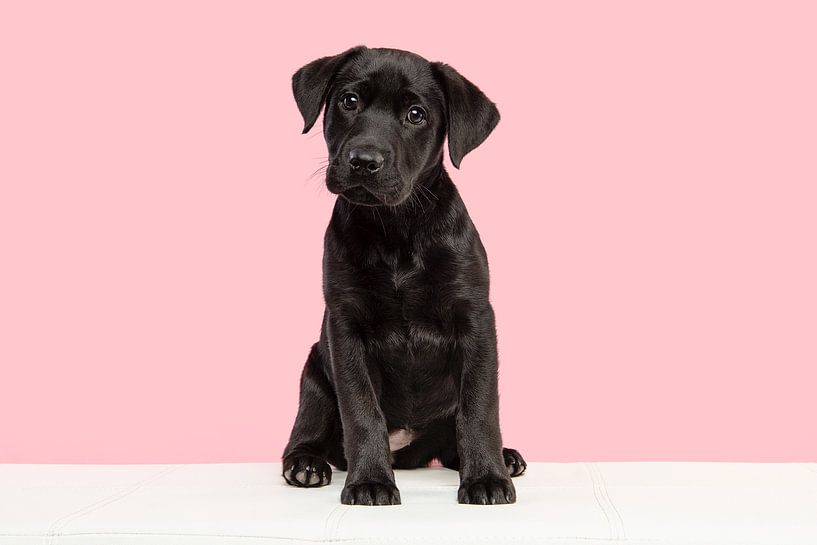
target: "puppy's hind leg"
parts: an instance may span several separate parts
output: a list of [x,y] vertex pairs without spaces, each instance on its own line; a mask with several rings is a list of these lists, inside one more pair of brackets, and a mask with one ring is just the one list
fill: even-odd
[[516,477],[521,475],[525,472],[527,465],[523,457],[517,450],[509,448],[503,448],[503,457],[507,468],[511,477]]
[[[527,467],[526,462],[522,456],[517,450],[509,448],[503,448],[503,457],[510,476],[517,477],[523,474]],[[443,466],[449,469],[459,470],[460,464],[459,457],[455,449],[448,448],[440,457],[440,461]]]
[[318,343],[312,346],[301,377],[299,408],[291,434],[283,456],[283,476],[288,484],[300,487],[316,487],[328,485],[331,481],[332,471],[328,463],[329,459],[341,468],[345,468],[345,461],[342,456],[341,424],[334,390],[326,376]]

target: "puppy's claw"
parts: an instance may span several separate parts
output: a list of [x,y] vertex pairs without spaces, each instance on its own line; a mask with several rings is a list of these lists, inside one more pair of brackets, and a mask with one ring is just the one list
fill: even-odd
[[332,472],[331,467],[322,459],[318,457],[305,455],[294,455],[285,460],[284,467],[283,476],[288,484],[299,487],[318,487],[330,484]]
[[341,503],[348,505],[364,505],[371,506],[400,505],[401,500],[399,491],[393,483],[367,482],[347,484],[344,488],[341,494]]
[[458,502],[462,504],[489,505],[506,504],[516,503],[515,487],[508,476],[488,476],[480,478],[464,481],[461,485],[458,491]]

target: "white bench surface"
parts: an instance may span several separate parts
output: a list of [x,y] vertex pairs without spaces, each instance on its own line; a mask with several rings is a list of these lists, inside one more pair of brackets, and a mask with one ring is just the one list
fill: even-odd
[[280,463],[248,463],[238,464],[142,465],[0,465],[0,545],[58,544],[63,545],[240,545],[301,545],[332,542],[371,545],[387,544],[460,545],[547,544],[728,545],[817,545],[817,464],[647,463],[531,463],[525,475],[515,480],[519,502],[506,506],[466,506],[457,504],[458,473],[441,468],[395,472],[403,505],[383,507],[343,506],[339,500],[345,472],[334,471],[332,485],[318,489],[289,488],[280,476]]

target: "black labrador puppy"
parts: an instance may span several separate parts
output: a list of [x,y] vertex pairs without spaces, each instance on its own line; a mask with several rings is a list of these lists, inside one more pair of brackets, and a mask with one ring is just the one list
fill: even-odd
[[401,503],[392,468],[421,468],[435,459],[460,473],[459,503],[503,504],[516,502],[511,476],[521,475],[527,464],[516,450],[502,448],[498,416],[497,355],[494,313],[489,302],[489,272],[485,250],[457,190],[443,167],[443,145],[447,134],[450,159],[457,168],[465,155],[484,141],[499,121],[498,109],[477,87],[448,65],[431,62],[406,51],[357,47],[338,55],[318,59],[299,69],[293,78],[294,96],[308,132],[324,109],[324,134],[329,154],[326,185],[338,197],[324,240],[323,288],[326,305],[320,339],[311,349],[301,378],[299,411],[283,456],[284,478],[293,486],[318,487],[331,482],[331,465],[349,472],[341,496],[342,504],[385,505]]

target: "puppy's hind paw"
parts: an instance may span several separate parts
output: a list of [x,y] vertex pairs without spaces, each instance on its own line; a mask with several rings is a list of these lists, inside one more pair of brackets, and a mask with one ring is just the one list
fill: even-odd
[[465,481],[461,485],[458,492],[458,503],[463,504],[491,505],[500,504],[510,504],[515,503],[516,499],[515,487],[508,476],[487,476],[481,478]]
[[369,506],[400,505],[401,500],[399,491],[395,485],[391,483],[369,482],[361,482],[363,483],[346,484],[341,494],[341,503],[347,505],[365,505]]
[[331,483],[332,470],[326,461],[319,457],[306,455],[292,455],[284,459],[283,466],[283,476],[287,483],[293,486],[302,487],[319,487],[327,485]]
[[507,468],[511,477],[516,477],[521,475],[525,472],[527,465],[524,459],[517,450],[508,448],[503,448],[503,457]]

